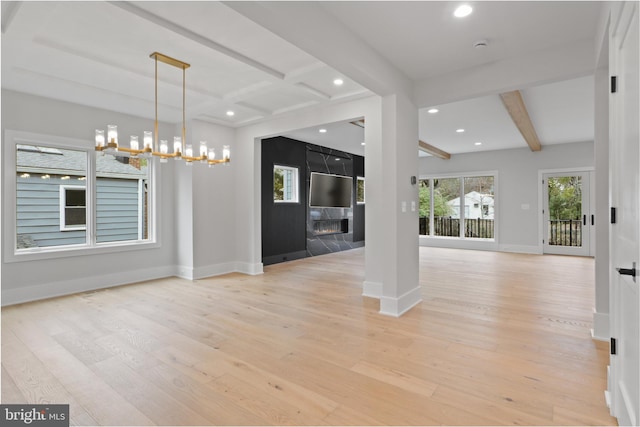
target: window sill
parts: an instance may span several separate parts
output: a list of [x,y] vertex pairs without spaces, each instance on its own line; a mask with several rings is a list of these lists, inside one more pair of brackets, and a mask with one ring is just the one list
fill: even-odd
[[40,248],[35,248],[7,253],[4,261],[7,263],[32,261],[52,259],[68,258],[80,256],[84,256],[99,255],[118,252],[125,252],[152,249],[160,247],[160,243],[156,241],[131,241],[127,242],[101,243],[91,247],[84,245],[71,245],[62,247]]

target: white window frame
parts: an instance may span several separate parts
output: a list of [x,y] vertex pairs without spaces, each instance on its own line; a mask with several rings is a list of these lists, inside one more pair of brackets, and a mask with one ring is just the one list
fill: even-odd
[[[287,166],[276,164],[274,164],[273,169],[274,176],[276,169],[280,169],[284,171],[288,171],[292,172],[291,192],[292,196],[290,199],[276,200],[274,197],[274,202],[279,204],[284,203],[299,203],[300,198],[299,193],[300,193],[299,189],[300,187],[299,183],[300,179],[299,168],[297,167]],[[286,187],[286,182],[287,181],[283,180],[283,198],[287,192],[285,191]]]
[[[491,171],[478,171],[461,173],[441,174],[420,176],[419,180],[430,180],[430,190],[433,191],[433,179],[460,178],[460,199],[462,204],[464,196],[464,178],[478,177],[483,176],[492,176],[494,179],[494,235],[493,239],[470,238],[464,236],[464,227],[460,225],[460,236],[446,236],[424,235],[419,235],[420,242],[433,241],[452,241],[463,242],[462,244],[474,248],[477,246],[491,245],[483,249],[495,249],[493,245],[497,245],[499,241],[499,227],[496,226],[499,220],[499,174],[497,170]],[[434,197],[430,197],[430,205],[429,228],[432,233],[434,229]],[[465,216],[462,211],[460,214],[460,223],[463,224]],[[457,247],[453,245],[450,247]]]
[[[356,176],[356,204],[359,205],[364,205],[366,202],[366,186],[365,177],[360,176]],[[358,184],[359,180],[363,182],[363,199],[362,201],[358,201]]]
[[[59,195],[60,227],[60,231],[77,231],[86,230],[86,226],[87,222],[86,219],[87,205],[86,201],[87,197],[86,192],[86,186],[63,185],[59,185]],[[85,225],[67,225],[66,222],[66,196],[67,190],[81,190],[85,191]]]
[[[157,213],[158,208],[161,204],[161,195],[158,190],[160,175],[158,158],[151,158],[149,162],[149,173],[148,200],[149,208],[148,225],[149,239],[96,243],[96,169],[95,150],[90,139],[78,139],[11,130],[6,129],[4,133],[2,152],[3,161],[2,166],[3,170],[2,197],[3,201],[2,242],[4,246],[4,261],[8,263],[74,257],[81,255],[97,255],[157,248],[161,246],[160,236],[156,233],[160,226]],[[16,158],[17,145],[30,145],[87,152],[87,165],[85,186],[88,190],[86,196],[87,222],[86,243],[70,245],[17,249],[17,217],[16,213],[17,197],[16,185],[17,181]]]

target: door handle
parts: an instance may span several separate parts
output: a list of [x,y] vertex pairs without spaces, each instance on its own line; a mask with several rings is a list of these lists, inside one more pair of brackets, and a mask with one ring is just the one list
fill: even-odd
[[584,215],[583,216],[583,225],[586,226],[586,220],[587,222],[586,218],[586,214]]
[[592,213],[591,218],[591,225],[593,226],[595,221],[594,216]]
[[632,268],[628,269],[624,268],[616,268],[616,271],[621,275],[627,275],[632,276],[634,282],[635,282],[637,273],[636,266],[636,262],[632,262]]

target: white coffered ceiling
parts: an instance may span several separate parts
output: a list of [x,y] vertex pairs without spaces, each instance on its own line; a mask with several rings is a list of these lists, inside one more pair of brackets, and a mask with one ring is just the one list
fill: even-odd
[[[154,64],[149,55],[156,51],[192,64],[186,72],[188,117],[233,126],[242,125],[286,112],[342,100],[371,95],[366,89],[219,2],[2,2],[3,20],[2,49],[2,87],[14,90],[150,118],[154,115]],[[160,64],[158,95],[161,121],[178,122],[181,118],[182,74],[179,69]],[[340,77],[345,81],[342,86],[334,86],[333,79]],[[230,109],[236,113],[232,118],[225,113]]]
[[[368,89],[340,70],[354,70],[366,77],[368,70],[353,47],[362,42],[414,86],[473,70],[501,69],[498,65],[511,61],[511,68],[522,59],[554,50],[567,57],[593,53],[600,2],[475,1],[473,14],[459,21],[451,13],[460,2],[419,1],[409,2],[388,1],[284,2],[257,3],[200,1],[120,2],[2,2],[2,88],[14,90],[153,119],[154,87],[154,66],[148,54],[157,51],[192,64],[186,72],[187,90],[187,117],[237,127],[304,109],[372,95]],[[434,116],[420,110],[420,139],[452,153],[526,147],[495,92],[481,96],[457,97],[438,106],[440,112]],[[520,88],[542,145],[593,140],[593,78],[585,72],[561,79],[549,79]],[[358,154],[364,133],[349,123],[327,124],[328,133],[319,135],[315,127],[286,135]],[[181,121],[182,76],[179,69],[159,64],[159,119],[173,123]],[[339,38],[304,39],[306,28],[297,22],[310,22],[321,11],[326,32],[354,38],[350,44],[341,45]],[[271,26],[257,18],[267,6],[277,11],[291,10],[287,28]],[[324,44],[322,61],[300,47],[303,39],[308,43]],[[548,76],[553,63],[534,64]],[[487,48],[472,48],[477,40],[487,40]],[[339,76],[345,84],[336,87],[332,81]],[[466,129],[462,135],[451,131],[461,127]]]

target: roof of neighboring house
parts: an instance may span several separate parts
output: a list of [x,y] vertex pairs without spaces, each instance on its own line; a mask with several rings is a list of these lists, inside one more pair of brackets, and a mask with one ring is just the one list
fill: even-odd
[[[16,166],[17,171],[23,171],[27,168],[31,169],[41,169],[47,173],[85,175],[86,173],[86,153],[82,151],[68,150],[26,145],[18,145],[16,152],[17,161]],[[116,175],[125,176],[129,176],[133,179],[138,179],[147,176],[147,166],[142,166],[140,170],[131,165],[123,163],[117,160],[115,156],[105,153],[99,153],[96,157],[96,171],[98,176],[111,176]]]

